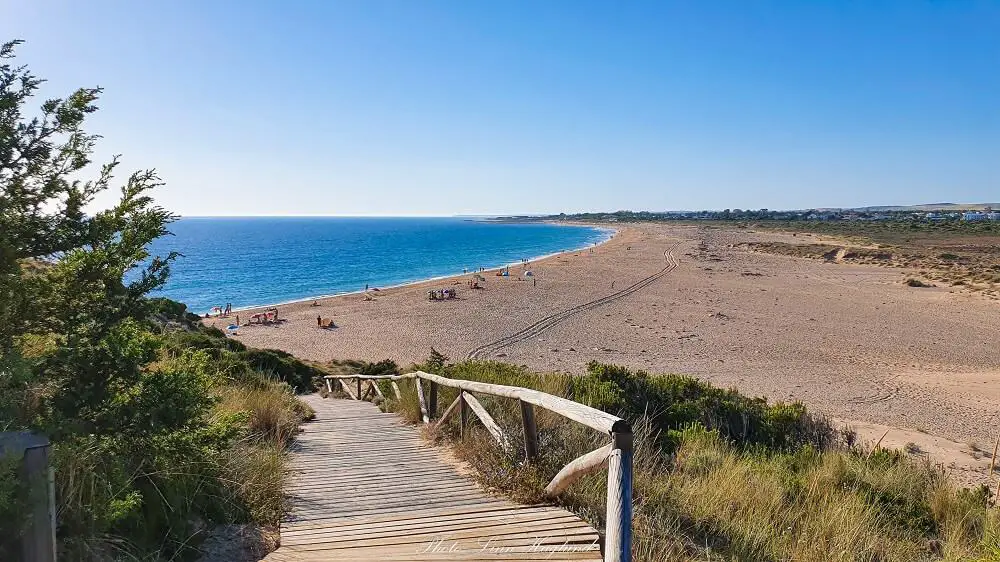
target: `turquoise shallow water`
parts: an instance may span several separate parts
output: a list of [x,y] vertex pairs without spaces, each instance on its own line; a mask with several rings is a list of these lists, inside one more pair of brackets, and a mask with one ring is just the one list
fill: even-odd
[[384,287],[486,267],[493,267],[566,250],[578,249],[606,240],[611,232],[598,228],[541,224],[509,224],[448,218],[181,218],[169,227],[173,234],[153,243],[153,253],[162,255],[173,249],[183,254],[172,267],[171,279],[159,294],[186,303],[193,312],[204,313],[211,307],[230,303],[239,308],[363,290],[365,286]]

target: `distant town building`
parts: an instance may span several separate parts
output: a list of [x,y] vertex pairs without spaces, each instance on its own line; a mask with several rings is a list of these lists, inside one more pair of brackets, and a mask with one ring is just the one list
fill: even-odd
[[975,222],[980,221],[991,220],[993,219],[989,219],[989,214],[983,212],[973,211],[963,213],[962,218],[963,221]]

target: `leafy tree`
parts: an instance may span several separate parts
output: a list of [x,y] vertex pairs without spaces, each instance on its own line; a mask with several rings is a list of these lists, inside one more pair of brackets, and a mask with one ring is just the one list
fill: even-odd
[[[95,111],[101,88],[81,88],[63,99],[44,100],[37,115],[25,116],[26,107],[44,81],[12,62],[19,40],[0,44],[0,303],[0,386],[7,396],[4,418],[24,427],[40,420],[17,406],[46,399],[35,395],[43,387],[52,391],[64,386],[73,392],[54,393],[62,402],[53,404],[63,416],[77,418],[93,409],[83,406],[107,400],[109,384],[127,372],[133,374],[152,359],[150,350],[138,354],[114,344],[124,321],[142,319],[150,310],[145,294],[163,284],[175,255],[150,258],[146,248],[151,241],[167,233],[166,226],[175,217],[153,203],[147,192],[161,183],[153,170],[133,173],[121,187],[121,198],[114,207],[89,216],[85,210],[97,194],[111,188],[118,157],[100,167],[94,178],[85,181],[97,136],[83,131],[84,118]],[[124,281],[128,272],[134,281]]]
[[[96,195],[112,187],[118,159],[91,168],[91,157],[97,136],[84,132],[84,119],[96,110],[100,88],[79,89],[64,99],[45,100],[35,117],[26,109],[43,82],[13,60],[18,41],[0,44],[0,429],[33,429],[47,434],[53,441],[60,560],[182,560],[192,553],[196,527],[204,523],[259,522],[275,525],[281,511],[281,463],[272,462],[281,443],[255,436],[277,434],[250,429],[254,402],[239,402],[246,391],[269,395],[293,420],[306,414],[271,375],[309,389],[319,372],[282,352],[248,349],[187,314],[183,304],[145,296],[164,283],[175,255],[149,256],[148,244],[165,233],[174,216],[154,204],[148,192],[162,183],[152,169],[133,173],[120,185],[121,197],[109,210],[87,213]],[[19,513],[12,472],[0,464],[0,560],[12,559],[19,528],[10,513]],[[230,410],[215,407],[225,395],[231,399]],[[219,392],[222,385],[235,385],[240,392]],[[376,370],[395,370],[395,364],[378,364]]]

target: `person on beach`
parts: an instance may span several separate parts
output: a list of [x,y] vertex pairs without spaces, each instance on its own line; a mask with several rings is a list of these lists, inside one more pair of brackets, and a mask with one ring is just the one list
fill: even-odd
[[319,314],[317,317],[317,324],[318,326],[322,327],[322,318]]

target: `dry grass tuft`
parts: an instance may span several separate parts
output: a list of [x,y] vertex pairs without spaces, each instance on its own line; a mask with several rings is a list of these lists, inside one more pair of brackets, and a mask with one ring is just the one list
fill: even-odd
[[216,408],[217,415],[229,415],[243,413],[247,415],[250,433],[254,439],[276,443],[283,446],[298,432],[298,427],[302,420],[313,418],[314,413],[307,405],[298,400],[287,385],[273,381],[270,385],[260,388],[233,386],[222,387],[219,391],[220,401]]

